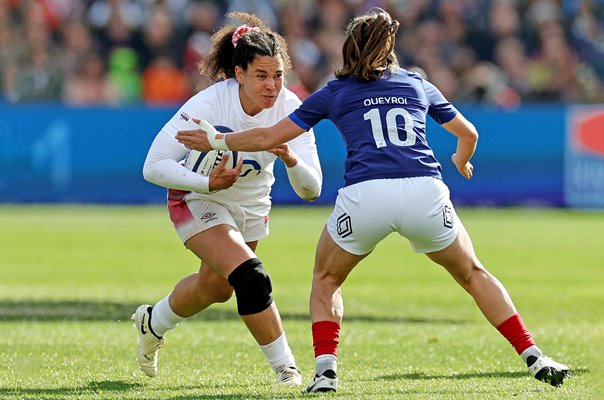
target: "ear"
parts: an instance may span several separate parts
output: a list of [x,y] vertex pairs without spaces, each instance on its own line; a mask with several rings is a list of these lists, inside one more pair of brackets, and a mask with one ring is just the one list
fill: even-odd
[[244,70],[239,66],[235,66],[235,77],[239,84],[243,84],[244,76],[243,78],[244,72]]

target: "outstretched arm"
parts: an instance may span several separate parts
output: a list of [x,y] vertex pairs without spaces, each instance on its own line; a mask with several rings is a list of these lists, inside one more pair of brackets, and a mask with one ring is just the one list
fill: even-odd
[[249,151],[258,151],[271,149],[281,144],[289,141],[302,134],[305,130],[297,125],[288,116],[276,124],[270,127],[265,127],[255,128],[237,133],[233,134],[228,134],[226,138],[226,143],[228,147],[234,150]]
[[477,131],[474,125],[464,117],[461,113],[457,113],[457,115],[450,121],[442,125],[445,129],[454,135],[458,138],[456,152],[452,156],[452,161],[456,166],[461,175],[468,179],[472,178],[473,172],[473,165],[469,162],[476,148],[478,137]]
[[[201,123],[200,129],[179,131],[176,136],[177,140],[188,148],[200,151],[209,151],[213,149],[248,151],[260,151],[272,149],[279,145],[287,142],[302,134],[305,130],[297,125],[288,116],[276,124],[270,127],[259,127],[235,133],[222,134],[215,131],[211,126],[203,124],[203,122],[194,118],[194,122]],[[208,135],[212,135],[209,139]]]

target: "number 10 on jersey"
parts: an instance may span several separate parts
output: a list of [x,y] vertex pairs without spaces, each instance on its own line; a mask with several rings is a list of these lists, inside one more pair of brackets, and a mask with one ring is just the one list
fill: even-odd
[[[408,111],[402,108],[390,108],[386,114],[386,129],[389,141],[396,146],[411,146],[415,144],[416,140],[416,135],[413,129],[413,121],[411,116]],[[364,120],[369,120],[371,124],[373,136],[376,144],[376,147],[379,148],[387,146],[384,135],[384,132],[380,116],[380,112],[378,108],[373,108],[364,114]],[[406,140],[401,140],[398,133],[396,118],[400,116],[404,117],[404,128],[406,136]]]

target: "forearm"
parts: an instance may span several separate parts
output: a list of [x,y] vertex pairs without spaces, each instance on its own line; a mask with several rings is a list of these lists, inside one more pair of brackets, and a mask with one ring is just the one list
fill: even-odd
[[280,144],[271,138],[267,128],[258,127],[236,133],[230,133],[226,135],[225,139],[227,147],[230,149],[242,151],[262,151],[270,149]]
[[186,153],[186,149],[171,136],[162,131],[156,137],[151,145],[144,163],[143,170],[143,175],[144,179],[159,186],[176,189],[192,191],[203,193],[209,193],[209,178],[195,173],[181,165],[179,161],[183,158]]
[[295,166],[286,169],[290,183],[292,187],[298,196],[307,201],[313,201],[318,198],[321,192],[322,180],[322,175],[321,170],[310,166],[299,158]]
[[143,175],[146,180],[159,186],[175,189],[198,192],[199,193],[209,193],[209,177],[198,174],[189,170],[174,160],[167,159],[164,159],[144,164]]
[[456,156],[458,165],[465,165],[470,160],[474,153],[476,148],[477,142],[477,137],[472,137],[470,138],[458,138],[456,150]]

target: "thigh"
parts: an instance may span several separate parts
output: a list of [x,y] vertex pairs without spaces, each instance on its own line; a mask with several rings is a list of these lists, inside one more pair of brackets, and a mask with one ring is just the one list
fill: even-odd
[[230,211],[224,206],[218,203],[198,198],[192,198],[188,197],[188,192],[179,191],[170,189],[168,195],[168,209],[170,217],[179,236],[183,243],[187,243],[191,237],[219,225],[226,224],[238,229],[238,224]]
[[[200,267],[198,274],[199,280],[204,285],[213,289],[226,290],[233,290],[226,278],[217,272],[204,261],[202,261]],[[254,252],[257,247],[258,241],[251,242],[247,242],[246,245]]]
[[315,278],[324,279],[328,279],[339,286],[344,282],[348,275],[357,264],[369,254],[358,255],[348,252],[337,244],[333,239],[330,233],[324,228],[318,243],[315,256],[315,261],[314,274]]
[[248,259],[256,257],[255,253],[246,243],[238,229],[226,224],[220,224],[212,227],[196,234],[186,241],[185,245],[205,263],[209,265],[214,271],[223,277],[227,278],[234,269]]
[[438,251],[427,253],[426,254],[431,260],[442,266],[453,276],[459,280],[463,280],[467,279],[475,268],[483,268],[477,258],[470,238],[465,228],[461,224],[456,239],[450,245],[443,249]]

